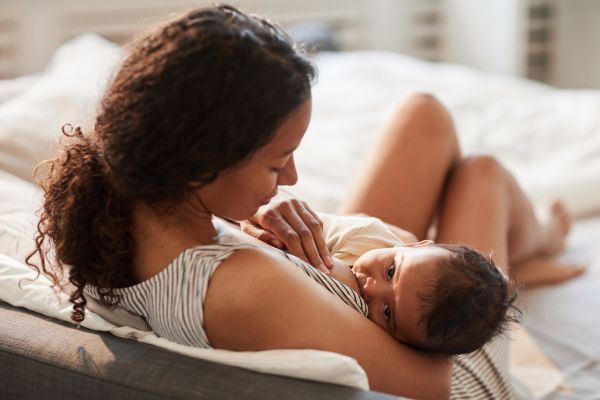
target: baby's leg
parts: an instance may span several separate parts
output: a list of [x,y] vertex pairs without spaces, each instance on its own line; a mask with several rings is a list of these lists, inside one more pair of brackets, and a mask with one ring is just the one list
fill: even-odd
[[560,263],[550,257],[538,257],[515,266],[512,270],[511,278],[518,282],[530,287],[540,285],[561,283],[579,275],[585,271],[585,267],[580,265]]
[[563,203],[555,200],[544,219],[538,219],[529,200],[523,192],[515,178],[497,162],[492,161],[503,179],[508,192],[511,205],[509,240],[508,244],[509,258],[511,265],[517,265],[539,256],[552,256],[563,250],[565,242],[570,226],[571,220]]
[[[541,224],[538,220],[531,205],[512,175],[501,166],[494,158],[487,156],[465,158],[456,168],[450,180],[444,200],[440,218],[438,241],[445,243],[463,243],[474,247],[484,253],[492,253],[497,264],[507,274],[525,284],[538,283],[553,283],[567,279],[581,272],[581,269],[571,265],[563,265],[548,259],[541,261],[538,257],[554,254],[563,247],[569,220],[561,203],[557,203],[552,207],[550,220]],[[509,271],[509,264],[514,268]]]
[[502,171],[489,157],[470,157],[460,162],[455,169],[448,183],[439,217],[437,241],[441,243],[459,243],[471,246],[486,255],[492,255],[497,265],[508,275],[509,254],[508,249],[509,245],[508,234],[510,230],[511,210],[511,202]]
[[339,211],[340,214],[363,213],[378,217],[390,224],[398,226],[415,234],[419,239],[423,239],[439,204],[448,173],[460,158],[459,146],[451,117],[442,104],[430,95],[419,94],[411,97],[399,108],[382,134],[369,157],[357,182]]

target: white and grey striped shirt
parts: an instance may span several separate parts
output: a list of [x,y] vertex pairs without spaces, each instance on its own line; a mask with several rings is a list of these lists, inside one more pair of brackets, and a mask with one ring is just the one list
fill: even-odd
[[[238,249],[256,247],[250,244],[215,244],[197,246],[185,250],[163,270],[149,279],[129,287],[113,289],[114,295],[120,298],[120,305],[130,311],[143,317],[157,335],[181,344],[205,348],[212,347],[203,328],[203,304],[210,279],[219,264]],[[347,286],[325,274],[296,257],[276,249],[272,249],[284,256],[309,276],[354,309],[366,316],[368,312],[367,304],[359,295]],[[99,300],[100,296],[98,287],[87,285],[84,290],[85,294]]]

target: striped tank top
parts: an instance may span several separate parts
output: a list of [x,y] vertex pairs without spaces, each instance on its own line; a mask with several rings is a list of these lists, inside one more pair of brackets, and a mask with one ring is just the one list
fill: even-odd
[[[157,335],[178,343],[191,346],[206,348],[212,347],[203,328],[203,304],[212,275],[221,262],[239,249],[259,247],[251,244],[220,244],[198,246],[184,250],[163,270],[149,279],[129,287],[113,289],[114,296],[120,299],[120,305],[135,314],[142,316]],[[313,267],[297,257],[275,248],[268,249],[280,253],[311,278],[351,307],[366,316],[369,314],[366,302],[352,289]],[[100,299],[99,288],[87,284],[83,292],[96,300]]]

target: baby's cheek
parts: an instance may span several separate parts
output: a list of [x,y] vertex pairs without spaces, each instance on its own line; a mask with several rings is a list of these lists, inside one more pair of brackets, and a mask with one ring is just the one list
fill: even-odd
[[375,312],[370,307],[368,316],[369,320],[370,320],[377,325],[382,329],[387,332],[391,334],[389,328],[382,318],[377,318]]

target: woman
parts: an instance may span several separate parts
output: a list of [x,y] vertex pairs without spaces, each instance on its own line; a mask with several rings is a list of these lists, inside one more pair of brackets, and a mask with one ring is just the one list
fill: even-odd
[[[332,351],[354,357],[366,371],[372,389],[417,398],[444,398],[449,396],[452,363],[440,356],[422,353],[400,344],[358,312],[342,303],[298,268],[299,260],[259,247],[221,243],[225,232],[214,223],[213,215],[234,221],[251,218],[276,195],[278,185],[293,185],[297,180],[293,156],[307,128],[311,113],[310,84],[315,70],[296,50],[282,31],[260,18],[248,16],[229,6],[196,9],[152,32],[135,42],[105,93],[92,135],[84,135],[80,128],[66,134],[73,137],[56,158],[49,161],[50,171],[41,181],[46,195],[36,240],[43,271],[48,272],[45,240],[49,238],[58,265],[67,266],[74,305],[73,320],[79,322],[84,318],[85,294],[109,304],[120,303],[144,316],[155,331],[181,343],[235,350],[259,350],[281,348],[308,348]],[[286,228],[288,239],[311,228],[314,249],[321,248],[318,219],[305,204],[292,202],[299,225]],[[445,172],[440,165],[438,188],[421,192],[417,186],[413,194],[435,209]],[[348,205],[346,211],[359,211],[360,206]]]

